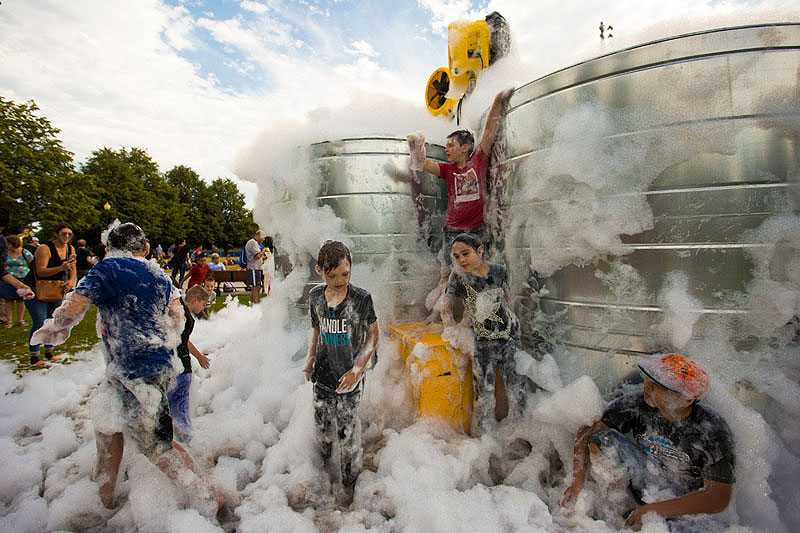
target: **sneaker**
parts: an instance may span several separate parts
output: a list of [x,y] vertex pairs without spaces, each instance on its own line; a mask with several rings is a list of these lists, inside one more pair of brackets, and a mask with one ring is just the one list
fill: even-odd
[[30,324],[23,320],[20,320],[18,323],[19,326],[22,327],[29,327],[30,325]]

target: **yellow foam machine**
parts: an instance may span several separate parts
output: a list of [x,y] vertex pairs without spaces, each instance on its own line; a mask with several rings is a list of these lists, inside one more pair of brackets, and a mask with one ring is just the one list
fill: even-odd
[[[458,432],[468,432],[470,427],[474,394],[472,382],[472,371],[471,360],[459,350],[452,347],[441,336],[442,328],[441,324],[424,324],[417,321],[403,324],[390,325],[389,329],[401,340],[401,354],[415,381],[414,393],[417,404],[419,417],[432,417],[442,419]],[[410,357],[418,343],[424,344],[424,349],[419,357]]]
[[448,68],[442,67],[435,70],[428,80],[425,97],[428,110],[435,116],[443,116],[450,119],[459,118],[461,101],[472,92],[477,81],[478,73],[506,54],[510,48],[510,31],[507,21],[498,12],[492,12],[483,19],[472,22],[461,21],[451,23],[448,28]]

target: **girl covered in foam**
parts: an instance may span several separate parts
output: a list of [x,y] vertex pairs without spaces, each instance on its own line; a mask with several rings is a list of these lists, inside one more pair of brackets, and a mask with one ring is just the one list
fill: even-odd
[[518,319],[509,306],[507,273],[506,266],[487,262],[483,259],[484,249],[482,241],[473,234],[463,233],[455,237],[451,249],[454,267],[446,287],[442,316],[444,327],[451,327],[455,325],[453,314],[454,299],[458,298],[463,300],[466,318],[462,323],[470,325],[474,337],[473,380],[475,399],[473,414],[473,433],[480,434],[489,431],[494,423],[495,400],[494,391],[496,372],[501,372],[509,398],[509,416],[513,420],[521,417],[525,407],[526,389],[526,378],[516,372],[515,356],[520,347],[520,329]]

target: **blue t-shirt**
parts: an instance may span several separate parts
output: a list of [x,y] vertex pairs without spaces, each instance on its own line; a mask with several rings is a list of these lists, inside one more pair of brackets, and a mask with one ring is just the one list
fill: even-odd
[[156,267],[141,259],[130,257],[108,257],[91,269],[78,285],[75,292],[87,298],[98,307],[103,329],[103,339],[108,350],[111,364],[117,364],[124,378],[133,379],[160,374],[171,367],[170,362],[177,339],[169,331],[168,306],[172,299],[173,287],[168,277]]

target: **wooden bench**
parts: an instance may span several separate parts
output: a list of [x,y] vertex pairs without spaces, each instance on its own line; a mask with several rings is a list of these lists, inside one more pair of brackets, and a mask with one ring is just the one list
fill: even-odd
[[[236,294],[249,293],[249,286],[247,283],[247,270],[243,269],[241,270],[232,270],[212,271],[213,276],[216,284],[215,289],[218,295],[223,294]],[[233,283],[234,291],[232,292],[223,292],[222,285],[227,282]]]

